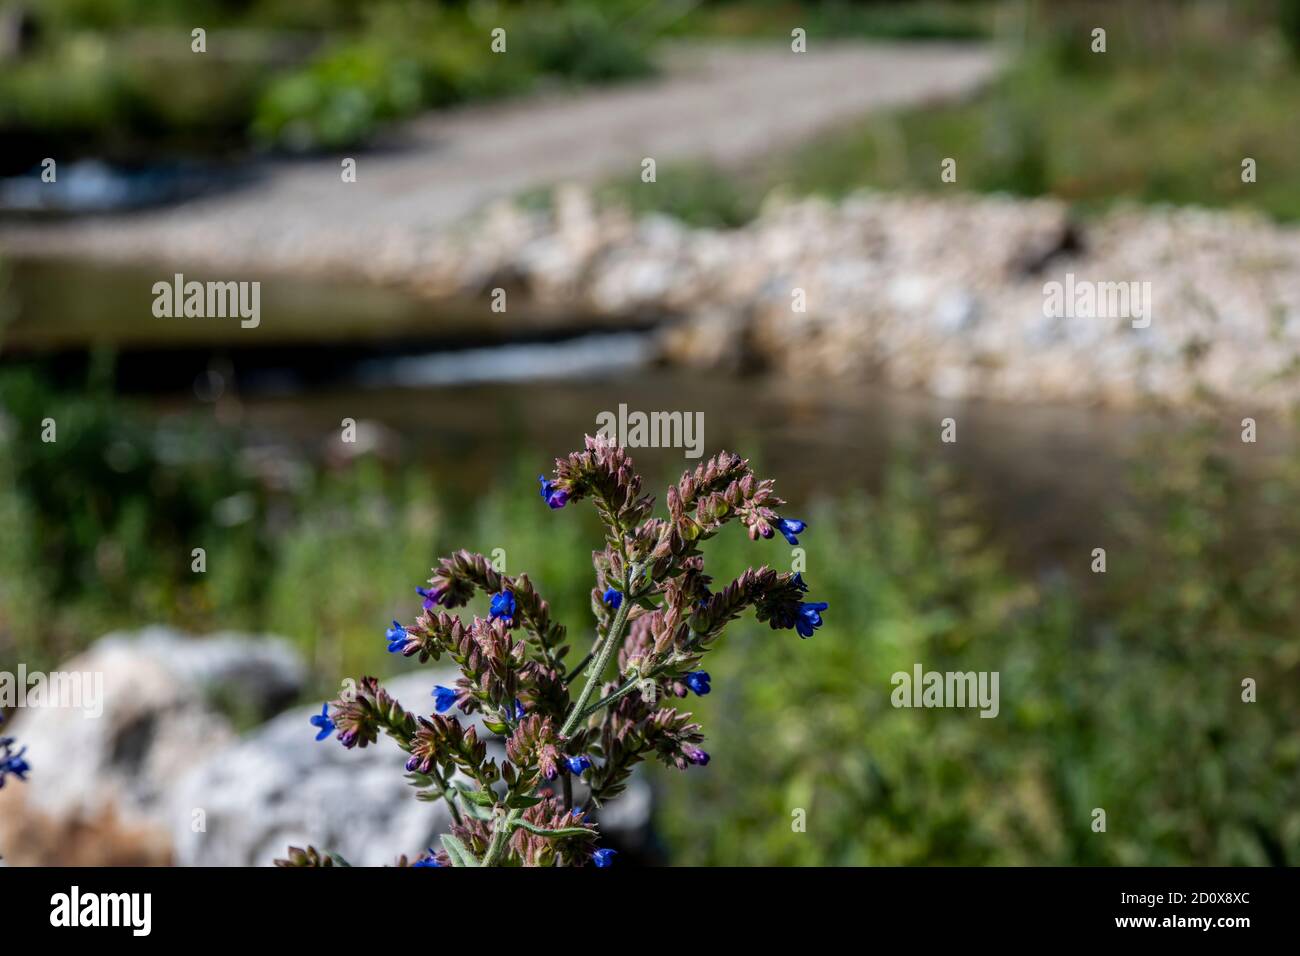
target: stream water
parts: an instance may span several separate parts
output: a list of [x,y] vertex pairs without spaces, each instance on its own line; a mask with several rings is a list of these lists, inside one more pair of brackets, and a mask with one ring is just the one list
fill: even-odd
[[[904,450],[950,465],[959,486],[987,507],[990,524],[1011,547],[1013,562],[1040,567],[1076,562],[1082,545],[1091,547],[1097,525],[1124,499],[1129,467],[1143,434],[1161,421],[1153,415],[1078,408],[951,401],[870,387],[765,376],[733,377],[654,365],[651,333],[639,327],[616,332],[586,327],[579,321],[513,328],[478,304],[442,308],[393,290],[279,280],[266,284],[261,327],[243,331],[235,319],[156,319],[150,311],[150,286],[170,270],[19,261],[10,265],[4,302],[8,317],[0,363],[37,363],[68,385],[82,380],[92,346],[115,349],[118,388],[164,413],[189,409],[246,427],[251,442],[290,443],[308,453],[321,449],[346,418],[376,424],[404,454],[422,457],[432,469],[487,475],[517,459],[520,449],[550,457],[572,449],[583,433],[596,431],[598,415],[618,411],[702,413],[704,454],[733,448],[759,460],[790,498],[879,486],[886,465]],[[663,475],[697,464],[683,449],[645,448],[635,455],[646,474]],[[955,419],[957,441],[941,442],[941,421]]]

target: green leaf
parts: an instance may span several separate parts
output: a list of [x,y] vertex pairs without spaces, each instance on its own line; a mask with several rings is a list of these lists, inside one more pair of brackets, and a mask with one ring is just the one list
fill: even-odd
[[351,864],[346,859],[336,852],[329,852],[328,855],[337,866],[351,868]]
[[479,861],[464,845],[460,840],[449,834],[441,836],[441,841],[455,867],[479,867]]
[[491,807],[496,805],[496,796],[492,790],[488,789],[477,789],[475,790],[463,790],[462,793],[465,798],[475,805],[483,807]]
[[525,809],[542,802],[542,798],[525,794],[511,794],[506,797],[505,805],[510,809]]
[[521,819],[515,822],[515,826],[541,836],[552,837],[580,836],[593,838],[597,835],[597,831],[584,827],[575,827],[555,829],[542,828]]

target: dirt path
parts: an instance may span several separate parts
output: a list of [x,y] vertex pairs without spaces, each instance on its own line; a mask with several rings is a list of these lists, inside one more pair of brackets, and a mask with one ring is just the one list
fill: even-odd
[[308,272],[394,278],[419,267],[425,242],[488,201],[536,186],[626,173],[636,177],[642,157],[654,157],[660,165],[694,157],[732,164],[793,144],[810,134],[872,110],[963,95],[989,78],[997,67],[996,54],[983,47],[944,44],[836,44],[796,55],[784,47],[676,47],[667,54],[665,74],[649,83],[430,114],[405,127],[400,148],[357,156],[357,182],[342,183],[339,157],[264,164],[253,185],[160,210],[52,224],[0,225],[0,248],[18,254],[82,256],[94,260],[148,260],[201,264],[211,269]]

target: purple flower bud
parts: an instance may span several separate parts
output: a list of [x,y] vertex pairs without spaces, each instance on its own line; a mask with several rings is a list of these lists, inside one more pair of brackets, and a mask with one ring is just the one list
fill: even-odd
[[423,605],[424,610],[430,610],[441,602],[445,594],[444,589],[428,589],[417,586],[416,589],[417,594],[424,598]]
[[539,474],[540,492],[541,496],[552,510],[563,508],[567,502],[569,497],[567,492],[556,488],[554,483]]
[[697,749],[687,753],[686,756],[691,763],[698,766],[704,766],[708,764],[710,760],[709,754],[702,750]]

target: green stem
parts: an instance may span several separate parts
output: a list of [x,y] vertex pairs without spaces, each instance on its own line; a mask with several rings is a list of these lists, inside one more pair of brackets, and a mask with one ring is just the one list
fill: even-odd
[[484,867],[495,866],[505,846],[508,836],[522,815],[522,809],[515,809],[510,811],[503,821],[499,820],[493,831],[491,840],[480,865]]
[[590,670],[583,688],[560,732],[560,737],[568,737],[575,729],[582,718],[583,712],[608,664],[616,647],[621,644],[622,635],[633,600],[633,590],[641,572],[640,565],[634,565],[630,568],[625,587],[625,594],[606,636],[601,644],[598,656]]
[[[633,601],[635,586],[643,570],[641,566],[632,565],[626,578],[624,598],[604,639],[601,643],[598,656],[588,675],[582,691],[560,733],[561,738],[569,736],[576,727],[589,700],[614,651],[621,643],[622,636]],[[523,809],[513,809],[494,828],[492,837],[481,863],[483,867],[495,866],[505,847],[509,834],[519,823]]]
[[462,825],[462,818],[459,810],[451,793],[448,782],[437,772],[435,767],[434,778],[442,791],[443,797],[447,803],[454,821],[457,826]]
[[645,678],[638,676],[628,681],[588,707],[579,717],[579,722],[588,718],[604,708],[637,690],[642,681],[653,675],[653,671]]

